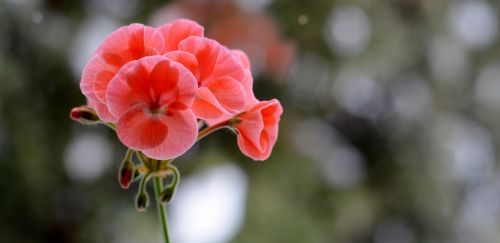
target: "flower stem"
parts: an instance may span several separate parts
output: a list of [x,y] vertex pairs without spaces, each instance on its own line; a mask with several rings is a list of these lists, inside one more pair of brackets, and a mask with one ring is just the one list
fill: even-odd
[[242,121],[237,116],[234,117],[229,119],[213,125],[208,127],[200,131],[199,132],[197,140],[198,141],[210,134],[222,128],[229,127],[231,127],[237,124]]
[[170,243],[168,229],[166,210],[164,205],[161,201],[161,194],[163,190],[163,185],[162,178],[160,177],[154,177],[154,185],[156,200],[157,208],[161,224],[165,243]]

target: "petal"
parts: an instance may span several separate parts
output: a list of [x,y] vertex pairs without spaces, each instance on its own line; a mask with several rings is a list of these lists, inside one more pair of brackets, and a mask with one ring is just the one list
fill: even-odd
[[226,48],[217,42],[208,38],[191,36],[179,43],[179,50],[188,52],[194,55],[198,61],[199,81],[200,86],[205,86],[209,83],[222,77],[228,76],[241,82],[245,76],[244,68],[237,58]]
[[245,76],[242,82],[243,89],[245,93],[245,98],[246,98],[244,110],[249,110],[253,107],[259,102],[256,98],[253,91],[253,79],[250,70],[245,70]]
[[270,149],[263,151],[256,147],[254,143],[253,143],[245,137],[243,136],[238,136],[237,141],[238,146],[243,154],[253,159],[254,160],[260,161],[265,160],[269,157],[272,150]]
[[116,74],[116,72],[108,70],[100,70],[102,71],[97,72],[94,78],[93,87],[94,93],[98,99],[101,103],[106,103],[106,98],[105,100],[107,88],[110,81]]
[[136,23],[122,27],[110,34],[104,41],[97,51],[99,53],[110,53],[117,54],[125,63],[131,60],[134,60],[146,56],[159,54],[164,48],[164,39],[160,32],[151,27]]
[[235,116],[227,113],[223,113],[223,114],[214,119],[203,119],[203,120],[208,126],[212,126],[213,125],[227,120]]
[[283,110],[278,100],[274,99],[273,100],[260,102],[253,108],[243,114],[240,118],[242,119],[241,123],[236,126],[236,130],[239,132],[238,139],[238,145],[242,153],[255,160],[264,160],[268,158],[274,145],[277,140],[280,116],[282,115]]
[[175,66],[174,66],[172,62],[166,59],[157,63],[154,67],[149,77],[153,89],[157,97],[164,95],[170,99],[174,99],[175,93],[176,93],[177,83],[179,79],[179,69]]
[[198,62],[195,56],[190,53],[182,51],[173,51],[166,53],[164,56],[172,60],[180,63],[190,71],[196,77],[200,76],[199,75],[198,66]]
[[198,124],[196,118],[190,109],[186,110],[173,110],[169,115],[161,116],[161,120],[168,126],[168,132],[166,137],[161,144],[155,147],[143,150],[146,155],[152,158],[162,160],[175,158],[185,153],[188,149],[192,147],[196,140],[198,133]]
[[150,114],[146,113],[146,105],[140,104],[129,109],[118,121],[116,130],[118,137],[123,144],[132,149],[139,150],[150,148],[161,144],[167,136],[168,132],[168,128],[160,118],[160,115]]
[[260,135],[264,128],[264,123],[263,118],[259,110],[257,111],[253,111],[245,112],[240,118],[242,119],[241,123],[236,126],[236,128],[239,132],[239,136],[244,136],[248,140],[255,145],[259,144]]
[[213,94],[222,107],[230,114],[236,114],[242,111],[244,107],[246,98],[245,97],[245,93],[241,84],[237,81],[231,77],[225,76],[214,81],[210,83],[207,87]]
[[125,65],[115,76],[109,83],[106,95],[107,103],[110,112],[116,117],[120,117],[131,107],[139,103],[147,104],[147,101],[136,95],[128,84],[127,80],[127,76],[128,70],[135,66],[137,62],[136,60]]
[[209,119],[216,119],[220,117],[224,114],[224,109],[219,103],[213,94],[208,88],[204,87],[200,87],[198,90],[198,94],[193,104],[192,109],[196,117],[204,120]]
[[104,77],[101,76],[100,78],[96,79],[97,74],[104,71],[115,72],[118,70],[107,63],[102,54],[97,54],[92,57],[83,68],[82,77],[80,83],[80,87],[82,92],[89,100],[99,100],[94,91],[95,82],[104,82],[107,84],[110,80],[103,80]]
[[277,99],[273,99],[273,100],[266,102],[265,106],[262,107],[262,109],[261,113],[264,119],[264,123],[267,125],[276,124],[278,123],[283,112],[283,109],[280,103]]
[[106,105],[98,101],[94,101],[89,99],[88,101],[88,105],[93,108],[96,112],[99,118],[103,121],[108,122],[112,122],[112,123],[116,122],[117,119],[116,118],[113,114],[111,114]]
[[250,61],[248,57],[245,52],[242,51],[237,49],[232,49],[231,51],[234,56],[239,60],[240,64],[242,64],[245,69],[250,69],[251,67]]
[[171,63],[179,70],[179,79],[177,83],[177,93],[176,102],[180,103],[187,107],[191,107],[197,95],[198,89],[198,85],[196,79],[190,71],[180,63],[176,62]]
[[170,24],[165,25],[158,28],[158,30],[163,36],[165,42],[165,46],[163,50],[163,53],[170,51],[177,50],[180,42],[190,36],[203,36],[204,28],[195,22],[190,20],[184,19],[179,19]]
[[207,78],[209,78],[217,62],[217,60],[221,46],[220,44],[213,40],[207,38],[199,37],[189,37],[179,43],[179,50],[183,51],[188,52],[195,56],[198,63],[199,81],[201,85]]
[[151,103],[153,99],[152,94],[152,88],[151,83],[149,79],[149,68],[151,67],[146,67],[144,62],[137,61],[129,70],[125,70],[126,80],[128,85],[133,92],[143,100]]
[[216,64],[209,78],[204,82],[210,82],[210,80],[218,79],[220,77],[224,76],[228,76],[233,78],[241,82],[245,76],[245,70],[243,66],[237,58],[232,54],[230,50],[222,46],[221,47],[218,55]]

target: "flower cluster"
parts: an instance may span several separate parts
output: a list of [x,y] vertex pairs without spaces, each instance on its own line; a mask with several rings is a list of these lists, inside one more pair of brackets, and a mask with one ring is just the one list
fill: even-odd
[[[200,138],[219,128],[228,127],[236,131],[238,145],[242,153],[255,160],[264,160],[268,158],[277,139],[279,119],[283,111],[278,100],[260,101],[255,97],[252,89],[253,83],[249,60],[244,52],[237,50],[230,50],[214,40],[204,37],[204,28],[191,20],[181,19],[157,28],[136,24],[122,27],[109,35],[97,49],[84,68],[80,85],[82,92],[87,97],[88,107],[77,107],[70,113],[73,119],[83,121],[87,117],[93,117],[88,108],[94,109],[99,120],[115,128],[119,140],[130,149],[141,152],[148,157],[157,160],[169,160],[181,156]],[[207,128],[199,132],[199,121],[203,121]]]

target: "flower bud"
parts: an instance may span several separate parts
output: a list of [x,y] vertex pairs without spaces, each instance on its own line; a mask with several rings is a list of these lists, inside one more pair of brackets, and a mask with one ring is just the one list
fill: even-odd
[[164,191],[162,192],[160,200],[164,203],[169,203],[172,199],[174,195],[175,191],[175,186],[171,185],[164,189]]
[[134,178],[135,170],[134,172],[134,167],[133,163],[129,160],[124,160],[120,168],[118,177],[120,186],[124,189],[130,188],[129,187]]
[[70,114],[70,118],[73,120],[86,125],[93,125],[97,124],[100,120],[95,111],[91,108],[87,106],[81,106],[79,107],[75,107],[71,110]]
[[135,204],[137,211],[142,212],[146,211],[146,209],[149,205],[149,198],[148,194],[144,192],[140,192],[137,196],[136,199]]

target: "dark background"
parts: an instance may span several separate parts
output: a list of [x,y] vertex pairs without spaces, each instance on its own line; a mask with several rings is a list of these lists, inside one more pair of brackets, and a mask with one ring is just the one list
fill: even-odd
[[174,243],[245,242],[395,243],[440,242],[488,243],[500,241],[500,176],[497,166],[500,141],[500,82],[499,1],[389,0],[385,1],[341,0],[259,0],[219,1],[197,0],[178,1],[102,0],[75,1],[53,0],[0,0],[0,242],[13,243],[58,242],[160,242],[160,233],[154,206],[145,213],[135,212],[133,201],[137,185],[126,191],[120,190],[115,174],[126,149],[106,127],[85,127],[68,119],[70,108],[86,103],[78,85],[83,65],[105,36],[120,26],[135,22],[157,26],[182,16],[197,20],[206,27],[206,35],[232,48],[241,48],[251,56],[255,82],[255,94],[260,99],[279,98],[284,108],[278,142],[270,159],[264,162],[254,162],[240,154],[233,134],[223,131],[207,138],[176,162],[183,176],[178,194],[168,209],[172,239]]

